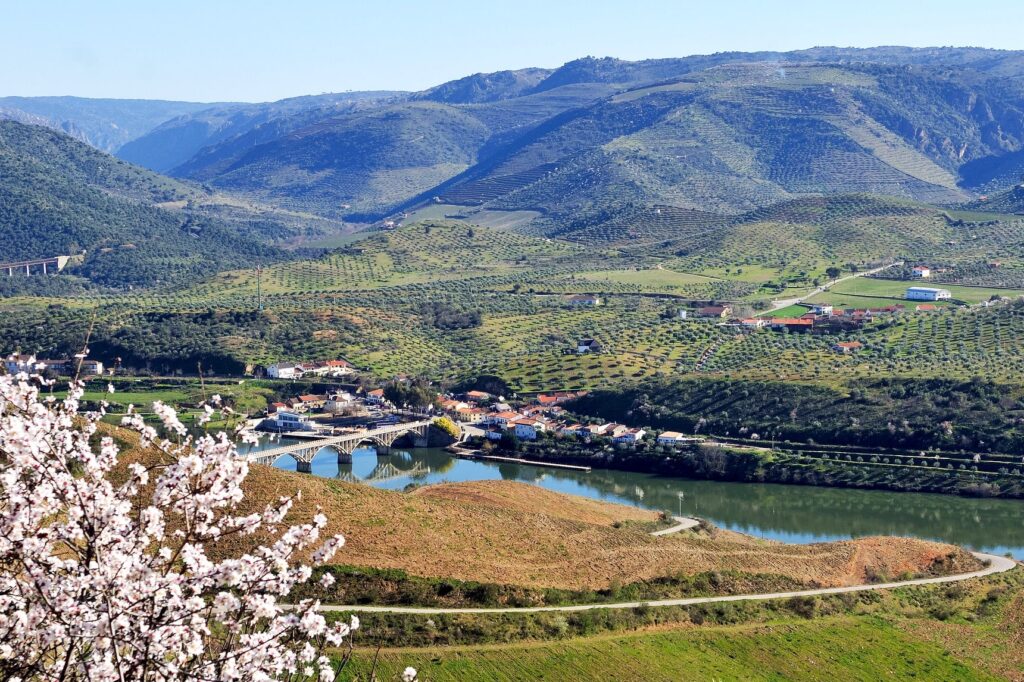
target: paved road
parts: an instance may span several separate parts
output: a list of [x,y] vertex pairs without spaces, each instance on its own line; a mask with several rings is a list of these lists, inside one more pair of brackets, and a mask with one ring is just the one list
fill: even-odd
[[701,523],[698,519],[687,517],[673,516],[672,519],[677,522],[677,525],[664,529],[649,533],[653,536],[661,536],[675,533],[697,527]]
[[786,599],[795,597],[828,595],[854,592],[882,590],[909,586],[951,583],[1008,571],[1017,566],[1016,561],[999,556],[975,552],[977,559],[989,562],[988,566],[980,570],[967,573],[933,578],[925,578],[898,582],[815,589],[774,593],[656,600],[651,601],[589,604],[578,605],[504,608],[438,608],[391,606],[367,606],[321,605],[320,610],[327,611],[380,612],[406,614],[488,614],[584,611],[602,609],[634,609],[642,607],[683,606],[724,602]]
[[904,265],[902,260],[869,270],[848,275],[825,284],[802,296],[793,298],[774,300],[769,309],[760,313],[762,315],[782,309],[786,307],[800,303],[811,297],[829,290],[830,288],[839,283],[858,277],[874,274],[893,267]]

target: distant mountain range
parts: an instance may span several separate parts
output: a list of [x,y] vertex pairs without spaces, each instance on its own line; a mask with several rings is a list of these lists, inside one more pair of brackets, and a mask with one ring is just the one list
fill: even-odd
[[1018,207],[1016,188],[1024,174],[1024,52],[963,48],[902,48],[841,49],[824,47],[792,52],[730,53],[632,62],[609,58],[583,58],[554,69],[532,68],[468,76],[416,93],[386,91],[325,94],[259,104],[167,102],[68,98],[0,98],[0,118],[47,126],[133,163],[187,182],[155,181],[159,187],[177,187],[209,197],[218,192],[304,216],[366,224],[431,204],[536,212],[531,229],[555,235],[657,206],[733,216],[804,196],[874,194],[940,204],[984,203],[979,197],[999,197],[998,206]]

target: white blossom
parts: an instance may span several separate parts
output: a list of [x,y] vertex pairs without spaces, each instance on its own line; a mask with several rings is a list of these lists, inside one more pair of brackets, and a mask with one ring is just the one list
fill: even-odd
[[[224,434],[192,439],[172,407],[156,402],[152,408],[177,444],[164,439],[133,410],[121,422],[140,436],[140,444],[161,450],[157,463],[118,466],[119,448],[111,437],[96,437],[104,411],[79,415],[83,384],[74,382],[63,401],[40,401],[38,385],[24,377],[0,376],[0,668],[7,679],[117,681],[333,679],[336,673],[322,651],[325,645],[339,646],[358,626],[358,618],[328,627],[314,600],[289,606],[280,602],[313,571],[296,560],[309,552],[318,562],[328,561],[344,543],[340,536],[319,540],[327,519],[319,512],[310,523],[278,529],[292,505],[290,497],[276,500],[260,513],[237,515],[249,466]],[[271,534],[271,542],[230,558],[210,557],[208,547],[229,535],[249,535],[262,529]]]

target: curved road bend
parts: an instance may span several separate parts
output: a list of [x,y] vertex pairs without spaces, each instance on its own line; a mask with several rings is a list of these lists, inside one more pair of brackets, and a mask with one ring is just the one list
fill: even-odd
[[601,609],[634,609],[642,607],[682,606],[724,602],[781,599],[806,596],[814,596],[890,589],[909,586],[951,583],[1009,571],[1017,565],[1016,561],[1003,557],[977,552],[973,555],[983,561],[988,561],[989,565],[979,571],[940,577],[916,579],[907,581],[773,593],[656,600],[641,602],[606,603],[559,606],[494,608],[429,608],[425,607],[321,605],[321,611],[379,612],[405,614],[491,614],[583,611]]

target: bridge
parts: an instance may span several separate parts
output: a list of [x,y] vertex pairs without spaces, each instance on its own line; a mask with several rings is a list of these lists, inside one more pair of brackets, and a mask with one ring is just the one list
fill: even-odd
[[272,464],[281,457],[288,455],[297,460],[297,471],[311,473],[311,461],[322,448],[331,448],[337,452],[339,464],[351,462],[352,452],[365,442],[375,445],[379,454],[387,453],[396,440],[407,435],[411,436],[417,446],[425,447],[431,420],[417,421],[390,425],[370,430],[327,437],[271,449],[253,452],[246,455],[249,461],[264,464]]
[[0,263],[0,272],[6,270],[7,277],[13,277],[16,272],[20,273],[23,272],[27,276],[32,274],[34,268],[38,273],[40,270],[43,275],[60,272],[65,267],[69,260],[69,256],[57,256],[57,257],[20,261],[16,262]]

